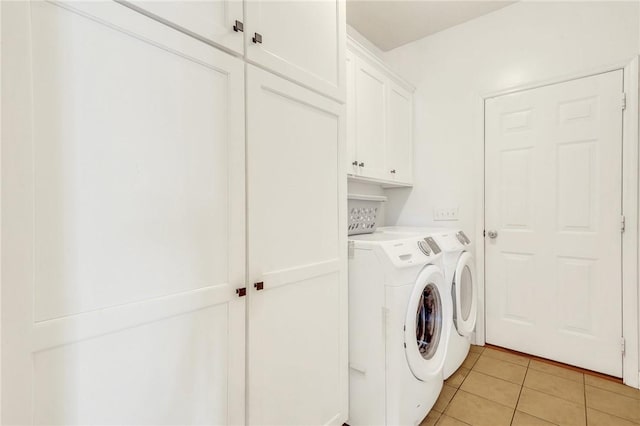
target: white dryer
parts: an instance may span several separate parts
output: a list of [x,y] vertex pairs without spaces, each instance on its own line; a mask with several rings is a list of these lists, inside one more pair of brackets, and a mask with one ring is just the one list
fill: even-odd
[[461,366],[469,352],[472,335],[476,326],[478,297],[473,256],[467,249],[471,242],[463,231],[442,228],[400,227],[383,227],[378,230],[383,233],[413,235],[431,235],[442,250],[442,266],[447,282],[450,286],[450,292],[453,304],[453,323],[447,345],[447,355],[443,371],[443,375],[446,380]]
[[447,340],[450,333],[453,306],[443,272],[438,265],[442,255],[434,239],[411,235],[376,232],[372,234],[352,236],[349,242],[349,353],[350,375],[350,414],[348,424],[352,426],[367,425],[417,425],[422,421],[437,399],[443,384],[443,370],[446,357]]

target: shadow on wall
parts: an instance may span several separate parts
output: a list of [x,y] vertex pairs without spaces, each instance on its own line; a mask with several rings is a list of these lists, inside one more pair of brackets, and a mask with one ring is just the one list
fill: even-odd
[[[387,205],[385,209],[385,226],[399,225],[398,221],[409,198],[414,188],[393,188],[385,191],[388,198]],[[424,225],[424,221],[423,223],[404,223],[401,225]],[[389,207],[393,206],[393,208]]]

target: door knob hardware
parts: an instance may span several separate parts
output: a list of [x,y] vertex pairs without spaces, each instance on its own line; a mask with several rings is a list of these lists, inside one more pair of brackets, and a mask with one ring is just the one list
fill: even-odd
[[234,26],[233,25],[233,30],[236,32],[243,32],[244,30],[243,22],[236,20]]
[[488,237],[492,239],[493,239],[497,238],[498,234],[499,233],[495,230],[489,230],[487,233]]
[[396,174],[396,170],[394,169],[393,169],[389,172],[392,174]]
[[256,282],[258,283],[254,283],[254,288],[259,291],[264,289],[264,283],[262,282]]
[[252,40],[254,44],[262,44],[262,35],[258,33],[254,33]]
[[237,297],[242,297],[246,296],[246,287],[242,287],[244,288],[240,288],[236,289],[236,294],[239,296]]
[[353,166],[358,166],[358,161],[356,160],[351,163]]
[[361,162],[357,165],[360,167],[364,167],[365,165],[365,163]]

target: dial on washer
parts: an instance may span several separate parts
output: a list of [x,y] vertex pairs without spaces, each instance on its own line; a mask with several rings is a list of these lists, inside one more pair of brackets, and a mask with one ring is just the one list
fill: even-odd
[[431,250],[429,246],[426,242],[422,240],[417,243],[419,248],[425,255],[430,256],[431,252]]

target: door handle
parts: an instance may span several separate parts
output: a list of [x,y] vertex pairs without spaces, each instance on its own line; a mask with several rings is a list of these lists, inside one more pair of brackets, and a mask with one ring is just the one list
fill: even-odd
[[262,42],[262,35],[259,33],[254,33],[252,40],[254,44],[261,44]]
[[499,233],[495,230],[489,230],[487,233],[488,237],[492,239],[493,239],[497,238],[498,234]]

